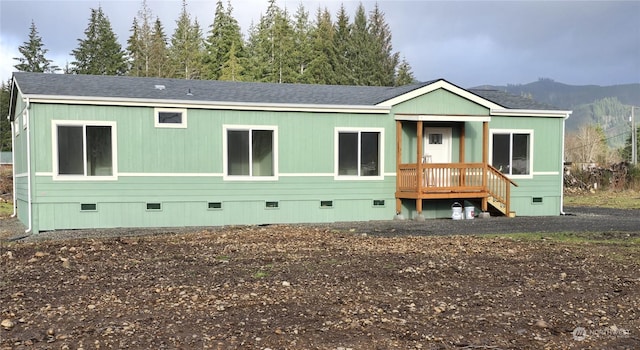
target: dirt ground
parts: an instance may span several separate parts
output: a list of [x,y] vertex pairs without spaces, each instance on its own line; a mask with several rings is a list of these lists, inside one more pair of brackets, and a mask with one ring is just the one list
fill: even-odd
[[[640,211],[606,211],[582,209],[576,215],[548,218],[495,218],[457,222],[442,219],[423,223],[378,222],[325,225],[273,225],[146,232],[138,230],[71,231],[24,239],[0,242],[0,349],[467,349],[640,349]],[[3,237],[14,237],[19,227],[13,220],[2,220],[0,226]],[[581,240],[563,239],[551,232],[571,232]],[[522,238],[516,232],[539,232],[538,236]],[[483,233],[503,233],[493,237]]]

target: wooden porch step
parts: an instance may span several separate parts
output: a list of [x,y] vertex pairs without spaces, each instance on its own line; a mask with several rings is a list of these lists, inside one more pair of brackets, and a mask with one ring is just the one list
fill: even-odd
[[[510,216],[511,213],[507,213],[506,206],[506,204],[501,201],[498,200],[491,196],[490,196],[488,197],[487,198],[487,202],[497,210],[501,212],[502,214],[506,216]],[[514,213],[513,211],[514,215],[515,217],[515,211]]]

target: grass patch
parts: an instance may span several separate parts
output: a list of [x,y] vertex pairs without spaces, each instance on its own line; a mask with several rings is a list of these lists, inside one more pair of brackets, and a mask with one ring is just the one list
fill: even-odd
[[492,234],[482,235],[479,237],[494,238],[509,238],[518,241],[526,241],[530,242],[541,241],[562,243],[581,244],[587,243],[592,244],[609,244],[632,245],[640,245],[640,234],[636,233],[622,232],[610,231],[612,232],[567,232],[545,233],[526,233],[504,234]]
[[4,218],[8,217],[13,214],[13,204],[10,202],[0,202],[0,218]]
[[261,279],[269,276],[269,273],[266,271],[261,270],[256,272],[251,276],[256,279]]
[[567,206],[577,206],[600,207],[623,209],[640,209],[640,193],[633,190],[628,190],[620,192],[608,191],[599,191],[595,193],[573,194],[564,196],[564,204]]

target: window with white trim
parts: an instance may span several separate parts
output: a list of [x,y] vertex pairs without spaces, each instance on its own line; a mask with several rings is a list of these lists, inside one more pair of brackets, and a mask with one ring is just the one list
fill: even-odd
[[491,143],[492,147],[491,152],[491,165],[506,175],[524,175],[528,176],[532,174],[532,144],[533,132],[529,130],[515,130],[511,131],[495,130],[491,132]]
[[383,129],[378,129],[336,128],[336,151],[335,158],[336,174],[337,178],[346,178],[350,177],[361,178],[368,178],[381,177],[383,169],[382,164],[382,159]]
[[155,127],[162,128],[187,128],[187,109],[169,108],[155,108],[154,111],[155,116],[154,119]]
[[115,122],[103,122],[53,121],[53,146],[54,176],[58,179],[110,179],[116,177],[116,137]]
[[224,132],[223,136],[224,150],[224,171],[226,179],[274,179],[277,175],[277,127],[271,126],[243,126],[225,125],[223,128]]

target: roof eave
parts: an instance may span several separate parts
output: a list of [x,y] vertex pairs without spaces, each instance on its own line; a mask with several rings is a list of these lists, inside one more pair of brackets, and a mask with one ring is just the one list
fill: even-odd
[[504,107],[462,88],[443,79],[439,79],[425,86],[416,89],[401,95],[379,103],[375,106],[381,106],[390,107],[436,90],[442,88],[466,99],[490,109],[499,109]]
[[69,96],[32,94],[22,96],[26,98],[28,97],[32,103],[69,103],[87,105],[109,105],[147,107],[176,107],[200,109],[250,110],[253,111],[280,111],[303,112],[323,112],[327,113],[331,112],[385,114],[389,114],[390,108],[385,106],[361,105],[340,105],[306,104],[266,103],[244,102],[214,101],[192,100],[162,99],[106,97]]
[[518,109],[499,108],[490,110],[490,115],[495,116],[520,116],[543,117],[549,117],[568,118],[572,114],[572,110],[549,110],[527,109]]

